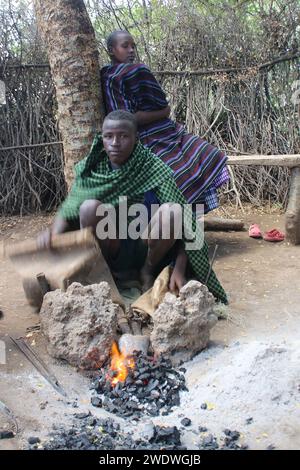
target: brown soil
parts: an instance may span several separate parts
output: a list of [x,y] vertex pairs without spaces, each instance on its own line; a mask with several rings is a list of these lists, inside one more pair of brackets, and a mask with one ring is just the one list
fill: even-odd
[[[300,302],[299,259],[300,247],[291,246],[286,242],[275,244],[249,238],[246,230],[237,233],[209,232],[207,238],[211,252],[218,243],[217,257],[214,268],[230,297],[229,318],[218,322],[212,333],[211,348],[216,345],[229,347],[237,341],[241,344],[248,344],[254,341],[264,341],[279,342],[283,337],[287,345],[299,338],[300,323],[299,308]],[[12,344],[9,335],[15,337],[28,335],[27,328],[39,324],[39,318],[26,303],[20,280],[7,259],[0,263],[0,308],[5,316],[0,322],[0,337],[6,344],[7,363],[0,366],[1,389],[0,398],[14,413],[19,423],[20,431],[16,438],[0,441],[0,449],[21,448],[28,436],[37,434],[41,436],[46,435],[52,424],[63,420],[67,422],[75,411],[72,404],[76,398],[80,409],[90,409],[88,387],[89,381],[66,364],[59,363],[47,355],[45,341],[39,332],[29,333],[31,344],[45,360],[68,392],[68,400],[59,396]],[[0,240],[20,240],[35,236],[40,230],[51,222],[51,216],[20,217],[0,218]],[[245,215],[232,209],[228,209],[232,216],[244,218],[246,228],[252,222],[259,223],[263,231],[274,227],[284,230],[284,216],[275,210],[268,214],[260,210],[248,210]],[[299,448],[300,444],[299,425],[297,433],[293,427],[280,445],[280,438],[274,443],[277,448]],[[261,444],[250,433],[248,437],[252,444],[252,448],[266,448]],[[279,419],[283,420],[282,434],[288,425],[288,416],[281,413]],[[0,427],[9,426],[8,420],[0,414]],[[191,381],[195,380],[193,374],[197,373],[194,366],[191,370]],[[92,412],[106,414],[101,410],[93,408]],[[226,422],[223,427],[230,427],[231,422]],[[300,423],[299,408],[296,412]],[[268,425],[268,415],[264,421]]]

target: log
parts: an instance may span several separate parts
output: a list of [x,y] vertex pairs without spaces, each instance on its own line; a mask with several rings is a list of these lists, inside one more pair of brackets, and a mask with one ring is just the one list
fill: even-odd
[[204,218],[204,227],[206,231],[230,231],[228,230],[237,231],[242,231],[244,228],[244,222],[239,219],[226,219],[215,217],[210,217],[208,218]]
[[300,244],[300,168],[292,168],[291,173],[291,182],[289,196],[289,200],[287,209],[286,214],[286,232],[287,240],[291,243],[295,245]]
[[300,154],[294,154],[290,155],[228,155],[227,165],[240,165],[244,166],[255,165],[262,166],[260,165],[267,166],[278,166],[294,168],[295,167],[300,166]]

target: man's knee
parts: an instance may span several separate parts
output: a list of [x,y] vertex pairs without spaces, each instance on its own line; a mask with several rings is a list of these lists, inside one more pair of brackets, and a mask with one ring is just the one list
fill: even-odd
[[176,238],[179,236],[182,225],[182,209],[180,204],[172,203],[165,203],[160,207],[159,222],[159,238]]
[[162,214],[163,219],[174,220],[176,220],[181,217],[182,213],[182,209],[180,204],[176,203],[164,203],[161,207],[160,209]]
[[84,201],[81,205],[79,213],[80,215],[80,219],[81,221],[85,221],[89,220],[93,221],[96,219],[96,215],[97,209],[101,203],[99,200],[92,199]]

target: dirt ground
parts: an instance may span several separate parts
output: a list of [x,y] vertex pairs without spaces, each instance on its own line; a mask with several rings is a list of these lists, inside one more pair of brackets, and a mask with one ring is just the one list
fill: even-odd
[[[286,242],[275,244],[249,238],[246,230],[242,232],[208,232],[207,239],[212,253],[215,243],[219,245],[214,268],[230,297],[227,320],[220,320],[213,330],[209,348],[184,365],[187,369],[186,376],[189,392],[182,393],[181,404],[171,415],[152,419],[155,423],[180,425],[180,420],[186,416],[192,420],[192,425],[184,431],[184,442],[189,449],[197,448],[200,439],[199,426],[206,426],[211,433],[221,438],[224,428],[241,431],[241,443],[247,443],[251,449],[265,449],[271,445],[278,449],[300,449],[300,297],[299,262],[300,246],[291,246]],[[97,416],[109,416],[106,412],[90,405],[89,379],[78,373],[74,368],[53,359],[47,354],[45,341],[40,333],[30,332],[26,329],[39,323],[39,318],[25,302],[20,280],[7,260],[0,263],[0,308],[4,313],[4,318],[0,320],[0,340],[4,341],[6,349],[6,364],[0,364],[0,398],[13,412],[18,422],[19,432],[15,438],[0,440],[0,449],[10,449],[23,448],[29,436],[46,437],[53,424],[68,423],[75,411],[90,410]],[[32,345],[44,359],[68,393],[68,399],[61,397],[16,349],[9,338],[28,335]],[[51,216],[17,217],[0,219],[0,240],[20,240],[33,236],[51,221]],[[244,219],[247,229],[251,222],[258,222],[264,231],[273,228],[284,229],[284,216],[277,211],[268,214],[262,211],[248,210],[246,214],[234,214]],[[12,428],[11,423],[0,409],[0,429]],[[138,433],[139,423],[128,423],[127,427]],[[206,409],[200,408],[203,403],[207,405]]]

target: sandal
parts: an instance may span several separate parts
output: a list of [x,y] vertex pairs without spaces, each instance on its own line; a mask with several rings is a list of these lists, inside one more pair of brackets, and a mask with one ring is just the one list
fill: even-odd
[[280,231],[274,228],[274,229],[271,230],[264,233],[263,239],[266,241],[273,242],[279,242],[284,240],[285,238],[285,234]]
[[259,224],[253,224],[251,225],[250,225],[248,233],[249,233],[249,237],[253,238],[258,239],[262,238],[262,233],[258,225]]

